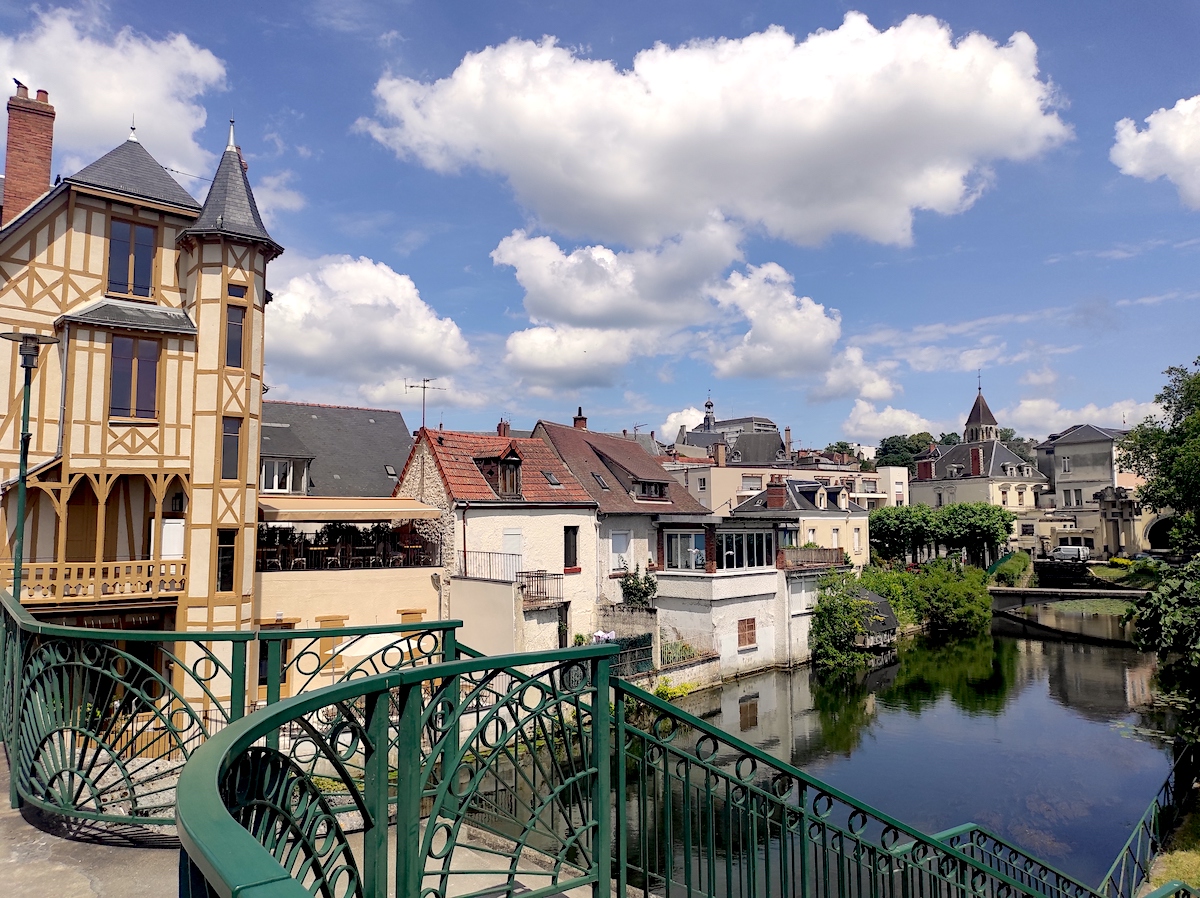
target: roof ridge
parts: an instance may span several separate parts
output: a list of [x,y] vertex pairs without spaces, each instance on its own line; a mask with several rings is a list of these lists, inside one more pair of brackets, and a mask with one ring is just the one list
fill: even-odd
[[264,404],[268,403],[278,405],[284,404],[308,407],[368,411],[373,411],[388,412],[398,414],[403,414],[401,410],[375,407],[365,407],[334,404],[304,402],[293,400],[280,399],[278,400],[271,400],[263,399]]

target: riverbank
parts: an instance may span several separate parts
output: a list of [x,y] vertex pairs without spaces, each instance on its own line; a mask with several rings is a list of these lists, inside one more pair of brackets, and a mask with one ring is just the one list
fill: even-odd
[[1170,881],[1181,881],[1195,888],[1200,888],[1200,813],[1192,813],[1170,839],[1170,849],[1155,860],[1151,870],[1151,885],[1154,889]]

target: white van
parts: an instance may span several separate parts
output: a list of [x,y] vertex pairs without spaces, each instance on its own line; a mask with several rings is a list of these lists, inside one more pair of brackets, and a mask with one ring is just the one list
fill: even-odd
[[1054,561],[1085,562],[1090,558],[1090,548],[1083,546],[1068,546],[1058,546],[1051,551],[1049,558]]

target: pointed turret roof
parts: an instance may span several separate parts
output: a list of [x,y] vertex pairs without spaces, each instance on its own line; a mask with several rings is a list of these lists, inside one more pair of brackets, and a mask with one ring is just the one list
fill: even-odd
[[106,190],[136,199],[148,200],[181,208],[193,213],[201,209],[200,205],[151,155],[142,145],[131,130],[129,138],[120,145],[74,175],[64,179],[67,183]]
[[998,423],[987,404],[980,390],[973,406],[966,421],[966,425],[997,425]]
[[215,234],[265,243],[278,255],[284,249],[271,238],[262,221],[237,147],[234,141],[233,123],[231,121],[228,145],[224,152],[199,217],[193,226],[186,231],[185,235]]

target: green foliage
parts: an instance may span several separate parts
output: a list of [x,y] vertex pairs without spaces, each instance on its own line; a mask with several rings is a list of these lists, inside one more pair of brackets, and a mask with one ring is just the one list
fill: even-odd
[[587,644],[587,638],[584,634],[580,633],[575,633],[573,639],[573,646],[582,646]]
[[1022,576],[1032,565],[1031,555],[1023,551],[1016,551],[997,566],[992,576],[995,583],[999,585],[1011,587],[1018,585]]
[[634,607],[648,607],[651,599],[657,594],[657,580],[651,572],[641,573],[639,564],[633,572],[626,571],[623,577],[618,581],[622,592],[623,601],[627,604]]
[[925,431],[911,435],[906,434],[889,436],[882,439],[877,450],[876,462],[878,466],[907,466],[911,472],[915,473],[916,467],[914,458],[919,453],[926,450],[934,440],[933,435]]
[[654,695],[659,698],[666,701],[673,701],[686,696],[697,689],[697,683],[686,682],[676,685],[672,684],[669,678],[664,678],[655,686]]
[[926,505],[908,505],[904,506],[887,506],[871,510],[869,518],[869,528],[871,547],[883,557],[889,559],[901,559],[907,553],[918,558],[922,547],[932,543],[937,533],[936,510]]
[[942,432],[940,435],[937,442],[941,445],[951,446],[959,444],[961,441],[959,434],[955,432],[947,433]]
[[[1172,530],[1172,548],[1181,554],[1190,555],[1200,552],[1200,399],[1200,371],[1172,365],[1165,372],[1169,381],[1155,398],[1163,413],[1160,418],[1149,417],[1130,431],[1120,444],[1121,462],[1145,480],[1136,493],[1143,504],[1157,511],[1173,509],[1178,517]],[[1200,358],[1192,364],[1200,370]]]
[[1108,560],[1108,566],[1116,568],[1126,568],[1131,567],[1134,563],[1133,559],[1118,557],[1114,556]]
[[1032,439],[1020,437],[1013,428],[999,428],[997,435],[999,440],[1002,444],[1024,460],[1036,465],[1036,454],[1035,449],[1037,441]]
[[1179,569],[1170,569],[1162,565],[1160,585],[1136,600],[1124,619],[1136,621],[1133,639],[1138,650],[1157,652],[1159,661],[1159,682],[1182,709],[1181,730],[1184,736],[1193,740],[1200,738],[1200,554]]
[[950,549],[966,549],[969,558],[982,560],[986,548],[1004,544],[1011,535],[1016,515],[1007,509],[984,502],[950,504],[936,510],[936,540]]
[[894,570],[873,566],[862,569],[859,582],[862,587],[888,599],[900,625],[906,627],[923,624],[927,614],[926,603],[917,586],[917,574],[902,570]]
[[821,548],[820,544],[812,541],[808,541],[803,544],[800,548],[807,549],[814,549]]
[[819,595],[810,630],[810,644],[814,666],[823,670],[854,668],[861,662],[864,653],[854,645],[856,637],[865,632],[864,620],[873,603],[857,596],[858,582],[849,574],[833,574],[822,578],[819,588]]
[[825,446],[825,451],[839,453],[847,455],[853,455],[852,447],[850,445],[847,441],[839,441]]
[[955,636],[969,635],[981,632],[989,625],[991,618],[991,599],[986,586],[987,574],[983,569],[963,566],[954,561],[942,559],[923,566],[918,576],[917,587],[926,606],[926,623],[931,632]]
[[1013,694],[1017,679],[1018,645],[1012,640],[1000,641],[985,633],[973,637],[948,641],[919,637],[910,651],[902,652],[900,667],[894,684],[878,696],[882,702],[914,712],[937,702],[941,696],[947,695],[955,705],[970,714],[999,714]]

